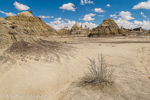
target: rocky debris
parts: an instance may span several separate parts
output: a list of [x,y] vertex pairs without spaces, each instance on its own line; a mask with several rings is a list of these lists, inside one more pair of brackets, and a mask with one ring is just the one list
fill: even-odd
[[97,27],[92,29],[92,31],[89,35],[89,37],[98,36],[98,37],[101,36],[105,36],[118,35],[122,35],[126,33],[124,30],[125,29],[120,29],[116,23],[113,19],[109,19],[109,18],[105,20]]
[[18,26],[24,29],[24,31],[25,31],[32,35],[36,35],[40,36],[38,35],[44,36],[55,35],[59,33],[54,29],[48,25],[43,21],[42,22],[41,18],[33,16],[31,11],[26,11],[28,12],[24,12],[20,13],[16,16],[9,16],[5,18],[6,20],[11,22],[15,25],[13,26]]
[[58,31],[58,33],[63,34],[70,34],[70,30],[67,26],[63,28]]
[[78,24],[77,22],[76,22],[71,29],[70,33],[71,35],[80,34],[88,34],[90,31],[88,27],[87,29],[87,27],[86,25],[84,30],[81,23],[81,27],[78,27],[77,23]]
[[7,47],[12,44],[19,41],[26,41],[31,42],[36,41],[38,40],[34,37],[30,35],[28,35],[29,33],[25,31],[23,30],[25,29],[23,29],[18,26],[13,24],[13,23],[6,20],[2,18],[0,18],[0,49],[6,47]]

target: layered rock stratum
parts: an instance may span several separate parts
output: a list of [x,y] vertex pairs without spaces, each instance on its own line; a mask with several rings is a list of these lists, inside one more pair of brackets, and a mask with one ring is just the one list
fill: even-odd
[[0,18],[0,48],[8,47],[10,45],[14,43],[19,41],[23,41],[32,42],[37,40],[34,36],[30,35],[27,35],[30,33],[26,31],[20,27],[14,24],[13,23],[6,20],[2,18]]
[[70,30],[67,26],[63,28],[58,31],[60,34],[70,34]]
[[[5,60],[3,61],[10,59],[14,59],[10,62],[16,62],[16,59],[21,59],[24,61],[29,56],[35,57],[35,60],[37,60],[40,58],[36,59],[36,58],[44,55],[44,57],[52,57],[51,61],[55,60],[59,60],[59,58],[57,57],[60,52],[60,50],[64,50],[65,51],[70,50],[70,48],[66,48],[63,44],[49,41],[43,40],[40,36],[38,39],[36,35],[39,34],[41,34],[37,31],[37,34],[32,35],[29,30],[30,28],[27,30],[22,26],[15,23],[16,22],[11,22],[7,20],[3,19],[5,18],[0,18],[0,50],[4,51],[3,52],[1,58],[1,60]],[[32,15],[28,13],[27,14],[28,18],[29,19],[25,19],[26,18],[23,14],[25,13],[20,13],[22,14],[16,17],[9,17],[12,18],[22,18],[24,17],[24,21],[25,20],[30,20],[29,15]],[[19,23],[22,23],[18,21],[16,21]],[[65,54],[64,52],[60,54]],[[45,23],[43,26],[40,27],[44,27]],[[46,59],[48,58],[44,58],[42,59]],[[32,22],[31,23],[29,22],[30,25]],[[34,22],[33,20],[33,24]]]
[[5,18],[6,20],[12,22],[13,24],[18,26],[24,29],[24,31],[25,31],[32,35],[39,35],[44,36],[55,35],[59,33],[54,29],[48,25],[43,21],[42,22],[41,18],[33,16],[31,11],[26,11],[28,12],[24,12],[20,13],[16,16],[9,16]]
[[90,30],[86,28],[88,27],[86,25],[84,30],[81,24],[81,27],[79,27],[77,22],[76,22],[71,29],[70,33],[71,35],[82,34],[88,34]]
[[119,28],[115,21],[113,20],[115,19],[111,19],[109,18],[105,20],[97,27],[92,29],[92,32],[88,35],[91,36],[95,35],[98,36],[105,36],[116,35],[123,34],[121,35],[125,34],[125,31],[123,29]]

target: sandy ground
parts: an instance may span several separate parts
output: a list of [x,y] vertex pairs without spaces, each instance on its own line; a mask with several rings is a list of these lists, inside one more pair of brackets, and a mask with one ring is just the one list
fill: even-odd
[[[0,100],[150,100],[150,37],[138,38],[109,38],[111,39],[105,38],[89,38],[91,39],[81,37],[71,38],[50,37],[48,38],[43,38],[43,39],[56,42],[63,43],[67,48],[73,48],[64,55],[58,52],[59,60],[54,59],[53,61],[49,60],[55,56],[51,55],[47,57],[43,55],[37,60],[38,56],[28,55],[23,59],[16,58],[8,54],[4,55],[8,57],[7,59],[2,59],[3,55],[3,50],[0,51]],[[114,84],[107,86],[103,88],[103,92],[99,87],[87,85],[88,86],[82,86],[80,83],[83,77],[85,77],[85,72],[89,72],[88,67],[90,63],[87,57],[97,59],[99,54],[103,54],[105,60],[107,64],[115,69],[113,76]],[[65,52],[64,50],[59,52]]]

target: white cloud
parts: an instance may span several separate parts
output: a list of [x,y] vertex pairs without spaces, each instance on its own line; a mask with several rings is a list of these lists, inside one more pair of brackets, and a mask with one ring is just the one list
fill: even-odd
[[117,13],[121,13],[119,12],[114,12]]
[[44,18],[48,18],[46,19],[54,18],[54,16],[43,16],[45,15],[41,16],[41,15],[37,17]]
[[5,12],[0,10],[1,13],[6,15],[7,16],[16,16],[16,14],[10,12],[8,13]]
[[130,16],[133,15],[128,11],[124,12],[126,11],[121,11],[119,14],[119,16],[123,17],[120,19],[125,20],[130,20],[135,18]]
[[80,4],[81,2],[81,5],[88,4],[94,4],[94,2],[89,0],[81,0]]
[[150,0],[146,1],[148,2],[142,2],[136,5],[133,5],[135,6],[131,9],[150,9]]
[[123,26],[125,28],[129,28],[130,29],[135,28],[135,25],[133,23],[126,20],[121,19],[123,18],[118,18],[118,20],[115,20],[117,24],[119,27]]
[[110,7],[112,5],[108,4],[107,3],[106,7]]
[[21,10],[27,10],[31,8],[26,5],[21,4],[15,1],[16,2],[12,5],[14,5],[16,9]]
[[[117,20],[114,21],[118,24],[119,27],[123,26],[125,28],[133,29],[134,28],[141,27],[145,29],[150,29],[150,21],[144,21],[146,20],[140,21],[134,20],[134,22],[132,22],[128,21],[135,18],[131,17],[131,13],[127,11],[125,12],[126,11],[121,11],[118,16],[120,16],[122,17],[117,19]],[[118,15],[113,14],[115,15],[111,15],[111,17],[117,16]],[[141,12],[141,15],[143,15],[145,14]]]
[[104,17],[106,15],[97,15],[100,17]]
[[94,23],[90,22],[85,22],[83,23],[80,22],[78,23],[80,27],[82,23],[83,27],[84,28],[86,27],[84,27],[86,24],[88,28],[89,27],[91,29],[97,27],[98,25]]
[[110,17],[117,18],[119,17],[115,14],[112,15],[111,13]]
[[87,21],[91,21],[96,19],[91,17],[96,15],[97,14],[89,13],[91,14],[86,14],[82,20]]
[[94,2],[89,0],[86,2],[89,4],[94,4]]
[[61,17],[60,17],[58,18],[53,19],[56,21],[58,21],[62,19]]
[[60,7],[59,8],[59,9],[68,10],[75,11],[74,4],[72,3],[67,3],[69,4],[64,4]]
[[84,0],[81,0],[81,5],[84,5]]
[[134,23],[136,26],[137,27],[141,27],[146,29],[150,29],[150,21],[147,21],[143,20],[143,22],[135,20]]
[[143,12],[139,13],[144,17],[147,18],[144,14]]
[[59,18],[55,18],[55,20],[50,22],[51,23],[46,23],[55,29],[58,30],[64,28],[65,26],[69,26],[68,27],[70,30],[71,28],[76,22],[75,21],[71,21],[67,19],[62,20],[62,18],[60,16]]
[[[59,18],[55,18],[55,20],[50,22],[51,23],[46,23],[55,29],[58,30],[64,28],[66,26],[68,26],[69,29],[73,28],[72,27],[76,22],[77,21],[72,21],[68,19],[62,19],[60,16]],[[84,22],[85,23],[78,22],[78,24],[80,27],[82,23],[83,27],[86,25],[87,25],[87,27],[93,28],[99,26],[94,23]]]
[[42,15],[38,16],[38,17],[43,18],[48,18],[49,20],[50,16],[40,16]]
[[123,26],[125,28],[133,29],[134,28],[141,27],[148,30],[150,29],[150,21],[145,21],[144,19],[142,23],[142,21],[138,21],[136,20],[133,22],[129,22],[128,20],[124,20],[120,18],[117,19],[119,20],[115,20],[119,27]]
[[94,8],[95,12],[101,13],[106,11],[104,10],[103,10],[100,8],[95,8],[95,10]]

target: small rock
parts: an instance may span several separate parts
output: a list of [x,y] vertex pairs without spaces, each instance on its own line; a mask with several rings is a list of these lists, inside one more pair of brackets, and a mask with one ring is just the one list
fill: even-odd
[[29,47],[31,47],[31,44],[28,44]]

